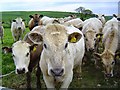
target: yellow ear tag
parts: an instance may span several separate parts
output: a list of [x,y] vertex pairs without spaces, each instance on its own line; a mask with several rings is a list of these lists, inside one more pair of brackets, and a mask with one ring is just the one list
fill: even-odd
[[117,54],[116,58],[119,59],[119,56]]
[[36,46],[34,46],[33,51],[36,51]]
[[72,39],[71,37],[71,42],[73,42],[73,43],[77,41],[75,37],[73,37]]
[[100,38],[100,35],[98,35],[97,38]]

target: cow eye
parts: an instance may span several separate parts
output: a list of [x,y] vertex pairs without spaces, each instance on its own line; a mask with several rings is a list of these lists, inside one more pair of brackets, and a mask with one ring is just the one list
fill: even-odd
[[87,37],[85,40],[88,41]]
[[96,41],[96,38],[93,40]]
[[13,57],[16,57],[14,56],[16,55],[12,54]]
[[67,48],[68,44],[67,42],[65,45],[65,50]]
[[29,55],[29,53],[27,53],[26,56],[27,58]]
[[115,63],[115,61],[112,61],[111,65],[114,65]]
[[47,50],[47,45],[45,44],[44,45],[44,46]]

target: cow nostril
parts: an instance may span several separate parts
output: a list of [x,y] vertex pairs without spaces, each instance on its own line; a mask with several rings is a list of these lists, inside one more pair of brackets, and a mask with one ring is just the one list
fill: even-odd
[[25,72],[25,68],[23,68],[22,71]]
[[18,27],[19,31],[21,28],[22,27]]
[[60,69],[56,68],[58,69],[51,69],[51,74],[54,76],[62,76],[64,71],[64,69]]
[[106,74],[107,79],[108,78],[112,77],[112,74]]
[[92,48],[89,49],[90,52],[94,52],[94,49]]

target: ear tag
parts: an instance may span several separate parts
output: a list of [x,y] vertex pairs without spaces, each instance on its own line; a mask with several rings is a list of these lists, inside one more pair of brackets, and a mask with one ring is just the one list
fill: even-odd
[[75,37],[72,37],[71,39],[71,43],[72,41],[73,43],[77,41]]
[[116,58],[119,59],[119,58],[118,54]]
[[98,35],[97,38],[100,38],[100,35]]
[[34,53],[36,50],[36,46],[34,46],[33,51]]

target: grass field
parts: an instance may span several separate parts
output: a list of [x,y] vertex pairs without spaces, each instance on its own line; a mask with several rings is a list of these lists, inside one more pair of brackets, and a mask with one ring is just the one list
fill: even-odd
[[[116,88],[120,86],[120,76],[116,75],[113,77],[109,79],[105,79],[104,76],[104,74],[102,72],[103,69],[96,69],[93,63],[91,62],[90,61],[89,65],[83,65],[82,68],[82,75],[81,79],[79,79],[76,77],[76,73],[74,74],[74,78],[71,84],[70,83],[70,88]],[[46,15],[52,17],[64,17],[71,14],[70,12],[38,12],[21,12],[15,11],[17,12],[2,12],[2,20],[5,22],[3,26],[4,26],[5,31],[4,32],[4,44],[0,47],[4,46],[8,46],[11,47],[14,42],[10,31],[10,24],[11,20],[17,18],[15,17],[19,16],[25,19],[26,21],[26,27],[29,20],[29,17],[27,17],[31,14],[40,13],[44,15]],[[2,79],[2,86],[10,88],[15,88],[13,89],[21,88],[25,88],[26,86],[26,78],[24,74],[22,75],[17,75],[14,73],[2,78],[0,78],[0,82]],[[0,58],[3,58],[1,59],[0,60],[0,67],[1,67],[1,63],[2,64],[2,68],[0,68],[0,69],[1,72],[2,70],[2,74],[6,74],[14,70],[15,68],[14,63],[12,59],[11,53],[5,54],[4,54],[0,52]],[[37,70],[34,70],[32,76],[32,87],[35,88],[36,86],[36,82],[35,71]],[[120,65],[116,65],[115,68],[115,72],[120,72]],[[45,88],[45,85],[43,79],[41,74],[41,76],[42,88]],[[28,32],[29,32],[29,29],[27,27],[24,35]],[[78,16],[79,18],[79,14],[77,14]],[[89,17],[84,17],[87,18]],[[109,18],[108,16],[107,18]]]

